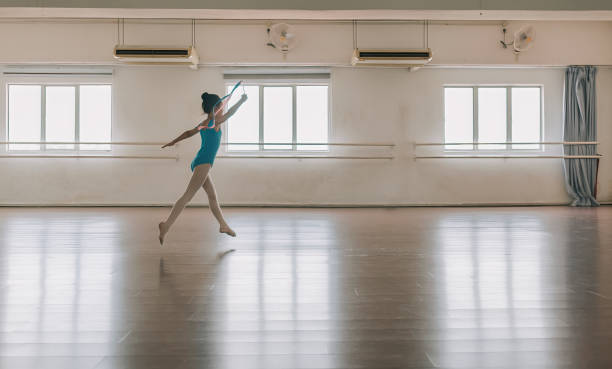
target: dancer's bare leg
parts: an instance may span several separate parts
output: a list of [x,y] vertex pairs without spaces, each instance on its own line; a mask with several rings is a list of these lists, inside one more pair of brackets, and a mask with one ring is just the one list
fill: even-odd
[[209,206],[214,216],[219,223],[220,227],[219,232],[227,234],[235,238],[236,233],[231,229],[227,223],[224,218],[218,202],[217,195],[210,173],[208,176],[205,181],[203,185],[204,190],[207,194],[209,202]]
[[210,164],[201,164],[195,168],[190,181],[183,195],[175,203],[169,216],[165,222],[159,223],[159,238],[160,244],[163,244],[165,235],[187,204],[193,197],[196,193],[203,185],[207,177],[211,167]]

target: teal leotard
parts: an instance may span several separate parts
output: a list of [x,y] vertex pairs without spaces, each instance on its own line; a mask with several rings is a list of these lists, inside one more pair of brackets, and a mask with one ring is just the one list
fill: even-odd
[[[214,115],[211,119],[208,125],[208,129],[200,129],[201,143],[201,147],[191,164],[191,170],[193,171],[197,165],[208,164],[213,165],[217,152],[219,148],[222,134],[221,129],[217,130],[210,127],[215,127]],[[232,95],[235,90],[241,85],[242,81],[235,84],[231,92],[221,98],[215,103],[211,109],[213,113],[217,105]]]
[[220,128],[218,132],[214,129],[200,129],[201,143],[201,147],[191,164],[191,170],[193,171],[196,166],[203,164],[208,164],[213,165],[217,152],[219,148],[222,134],[221,130]]

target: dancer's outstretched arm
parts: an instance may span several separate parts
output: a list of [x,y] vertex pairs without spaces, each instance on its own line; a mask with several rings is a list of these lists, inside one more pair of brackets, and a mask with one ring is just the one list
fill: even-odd
[[198,131],[198,127],[201,125],[199,125],[194,128],[189,130],[184,131],[183,133],[176,138],[170,142],[162,146],[162,148],[169,147],[167,146],[172,146],[177,143],[196,134]]
[[[210,121],[210,118],[206,118],[205,120],[200,123],[195,127],[192,129],[184,131],[183,133],[176,138],[170,142],[162,146],[162,148],[169,147],[167,146],[172,146],[177,143],[194,135],[203,127],[207,127]],[[220,115],[220,111],[216,107],[215,112],[215,116],[216,114],[215,120]]]

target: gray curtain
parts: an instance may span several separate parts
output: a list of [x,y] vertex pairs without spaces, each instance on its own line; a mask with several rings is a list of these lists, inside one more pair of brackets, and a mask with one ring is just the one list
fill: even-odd
[[[564,104],[564,141],[570,142],[583,141],[596,141],[597,137],[596,110],[596,67],[590,66],[571,66],[566,70]],[[566,188],[569,194],[573,199],[571,206],[597,206],[600,204],[595,200],[596,192],[597,172],[599,159],[564,159]],[[597,155],[597,145],[566,145],[564,149],[565,155]]]

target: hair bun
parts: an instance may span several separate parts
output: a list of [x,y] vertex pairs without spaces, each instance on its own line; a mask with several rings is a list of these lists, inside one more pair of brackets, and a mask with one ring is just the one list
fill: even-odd
[[219,96],[215,94],[210,94],[206,92],[205,92],[201,95],[202,101],[202,108],[205,113],[210,113],[214,107],[216,103],[218,103],[220,100]]

